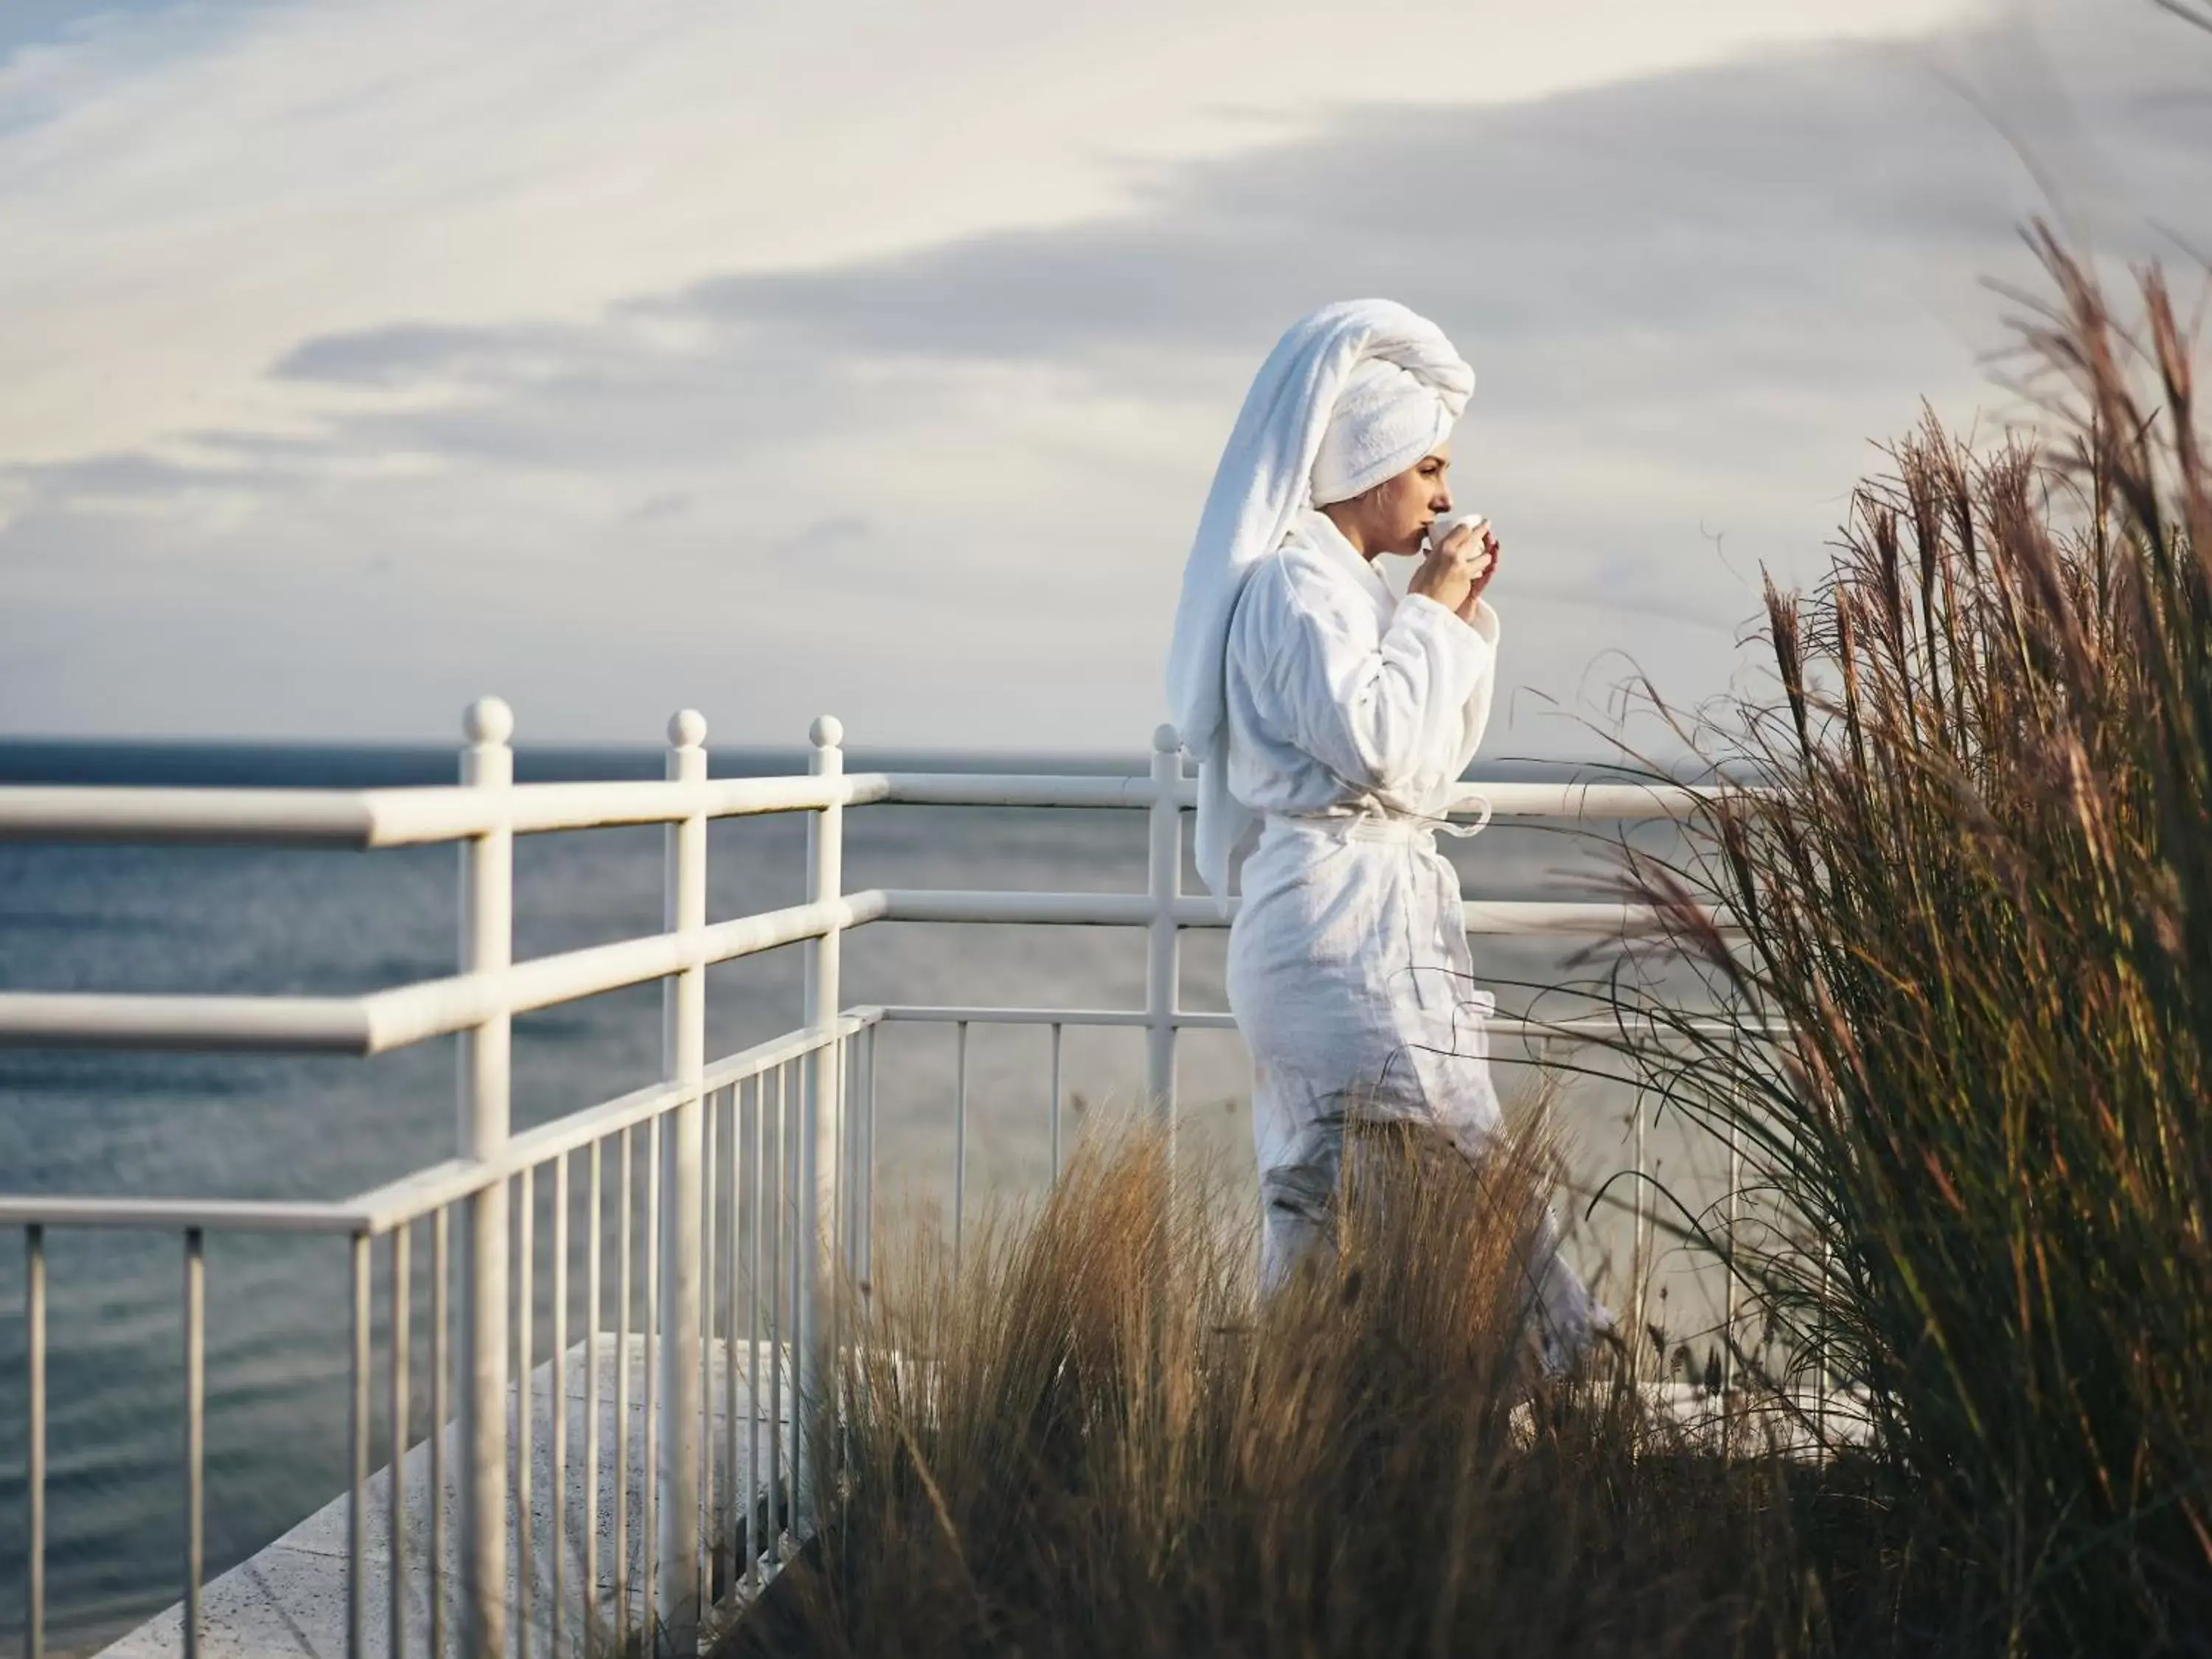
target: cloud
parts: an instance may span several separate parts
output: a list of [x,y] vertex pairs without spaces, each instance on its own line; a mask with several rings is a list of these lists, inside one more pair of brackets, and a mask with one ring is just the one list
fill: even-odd
[[[1350,106],[1274,141],[1149,171],[1144,188],[1072,222],[998,226],[789,270],[737,269],[630,290],[583,316],[380,321],[293,337],[263,365],[297,417],[278,434],[223,422],[12,474],[15,520],[0,536],[0,721],[15,727],[238,723],[240,663],[285,688],[288,731],[439,731],[464,697],[496,685],[544,730],[590,738],[650,734],[668,707],[696,702],[732,741],[787,738],[830,705],[872,742],[1133,747],[1157,715],[1157,673],[1185,539],[1245,380],[1284,322],[1323,298],[1386,290],[1438,317],[1481,375],[1457,470],[1509,540],[1508,668],[1516,683],[1573,702],[1601,653],[1629,653],[1686,698],[1723,684],[1758,564],[1808,570],[1878,438],[1910,423],[1923,392],[1954,417],[2006,412],[1980,358],[2002,337],[1982,277],[2030,274],[2014,231],[2048,177],[2116,253],[2148,246],[2154,221],[2206,235],[2197,184],[2211,147],[2199,43],[2178,24],[2137,37],[2064,10],[2045,37],[2017,21],[1932,47],[1798,47],[1495,107]],[[82,627],[80,653],[9,653],[10,635]],[[179,606],[207,653],[154,647]],[[1567,734],[1543,726],[1508,734],[1509,747],[1555,747]],[[386,598],[361,597],[374,560]]]
[[844,513],[814,520],[776,543],[774,550],[780,557],[806,562],[848,556],[879,538],[872,521],[862,514]]
[[472,365],[511,363],[528,353],[529,331],[471,329],[418,324],[402,324],[309,338],[284,354],[268,370],[275,379],[332,386],[380,386],[403,384],[429,374],[465,372]]
[[633,507],[625,516],[626,521],[632,524],[647,524],[679,519],[692,510],[693,497],[686,492],[670,490],[653,495]]
[[[1708,60],[1763,42],[1912,31],[1955,10],[1961,0],[1582,0],[1571,29],[1498,0],[1391,0],[1366,21],[1378,50],[1342,51],[1340,19],[1325,0],[1124,0],[1115,7],[1040,9],[1017,0],[945,0],[908,9],[828,0],[805,6],[735,7],[714,0],[272,0],[106,7],[61,30],[42,4],[0,66],[0,215],[11,231],[0,297],[11,326],[0,338],[0,455],[27,461],[143,443],[205,421],[285,431],[299,404],[260,371],[301,339],[406,320],[496,327],[524,316],[579,321],[615,301],[717,274],[817,269],[1011,226],[1075,226],[1131,203],[1193,157],[1252,153],[1364,101],[1407,97],[1408,58],[1481,65],[1440,96],[1504,102]],[[103,395],[88,395],[86,363],[99,362]]]

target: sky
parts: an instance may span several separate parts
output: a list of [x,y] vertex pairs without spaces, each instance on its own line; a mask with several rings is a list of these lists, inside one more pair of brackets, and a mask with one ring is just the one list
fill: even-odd
[[1990,281],[2035,282],[2018,229],[2039,212],[2104,256],[2166,258],[2194,295],[2212,234],[2212,40],[2144,0],[1122,0],[1111,9],[957,0],[903,6],[684,0],[302,0],[116,5],[11,0],[0,15],[0,736],[446,739],[477,694],[506,696],[526,741],[654,741],[673,708],[698,707],[720,742],[787,744],[827,710],[864,746],[1139,751],[1164,708],[1160,672],[1188,538],[1246,383],[1282,328],[1326,300],[1387,294],[1436,318],[1478,373],[1454,468],[1461,501],[1489,513],[1506,553],[1492,598],[1504,621],[1492,754],[1587,753],[1636,675],[1685,708],[1745,681],[1759,572],[1813,579],[1859,479],[1922,406],[1986,435],[2026,412],[2000,373],[2008,307]]

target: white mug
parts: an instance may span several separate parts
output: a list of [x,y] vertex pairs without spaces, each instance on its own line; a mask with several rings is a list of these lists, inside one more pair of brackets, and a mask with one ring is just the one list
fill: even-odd
[[1463,511],[1442,515],[1432,522],[1428,532],[1428,544],[1431,550],[1439,548],[1453,532],[1463,525],[1471,525],[1476,527],[1478,544],[1483,529],[1487,524],[1486,516],[1479,512]]

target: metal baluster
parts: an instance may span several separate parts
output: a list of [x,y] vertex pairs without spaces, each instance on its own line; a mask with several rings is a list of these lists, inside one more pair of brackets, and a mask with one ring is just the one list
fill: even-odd
[[46,1356],[46,1285],[45,1228],[33,1224],[25,1229],[26,1253],[25,1312],[27,1349],[27,1434],[26,1462],[27,1532],[25,1639],[27,1659],[43,1659],[45,1640]]
[[662,1496],[659,1482],[660,1434],[665,1431],[659,1420],[659,1402],[661,1174],[663,1152],[663,1119],[656,1115],[648,1124],[646,1183],[643,1415],[643,1449],[641,1465],[643,1506],[641,1531],[643,1558],[641,1582],[643,1602],[641,1626],[647,1646],[658,1650],[659,1608],[657,1594],[659,1543],[658,1527]]
[[1147,1091],[1158,1112],[1172,1153],[1176,1113],[1176,1006],[1179,1000],[1179,933],[1174,914],[1182,878],[1182,832],[1179,789],[1182,773],[1178,734],[1173,725],[1163,724],[1154,732],[1151,773],[1153,797],[1149,815],[1148,893],[1152,902],[1146,974]]
[[968,1090],[969,1022],[957,1021],[956,1044],[956,1095],[953,1239],[953,1268],[956,1283],[961,1273],[963,1249]]
[[738,1241],[740,1221],[740,1100],[742,1082],[729,1090],[726,1130],[725,1135],[727,1197],[723,1268],[724,1301],[724,1411],[726,1431],[723,1443],[721,1546],[728,1550],[729,1568],[724,1588],[734,1587],[738,1577],[735,1525],[741,1501],[737,1475],[738,1413]]
[[785,1279],[783,1270],[787,1079],[787,1065],[777,1066],[772,1162],[764,1173],[763,1189],[774,1191],[774,1206],[769,1230],[770,1300],[768,1331],[769,1483],[765,1501],[764,1517],[757,1529],[765,1536],[756,1541],[759,1553],[766,1554],[775,1551],[784,1478],[782,1401]]
[[1741,1178],[1741,1149],[1739,1128],[1731,1119],[1729,1139],[1729,1168],[1727,1201],[1727,1270],[1723,1352],[1723,1402],[1735,1385],[1735,1335],[1739,1296],[1739,1284],[1736,1261]]
[[1052,1175],[1055,1183],[1060,1173],[1062,1160],[1061,1137],[1062,1118],[1064,1024],[1055,1021],[1051,1026],[1050,1071],[1051,1079],[1050,1135]]
[[699,1602],[702,1607],[711,1597],[715,1579],[713,1514],[715,1495],[714,1437],[712,1431],[712,1376],[715,1303],[714,1239],[718,1210],[715,1159],[720,1093],[701,1102],[701,1209],[697,1360],[699,1401],[698,1499],[693,1532]]
[[[864,1310],[870,1276],[866,1242],[872,1200],[871,1173],[872,1153],[866,1116],[866,1097],[871,1085],[872,1025],[858,1028],[848,1043],[851,1091],[846,1132],[853,1142],[849,1167],[852,1216],[850,1248],[856,1322]],[[853,1341],[860,1340],[857,1322]]]
[[747,1559],[746,1579],[756,1592],[760,1586],[761,1528],[759,1524],[762,1462],[762,1322],[763,1261],[766,1220],[766,1079],[763,1076],[754,1080],[750,1135],[752,1191],[749,1208],[748,1334],[747,1425],[748,1445],[744,1526]]
[[825,1390],[834,1392],[836,1387],[836,1353],[842,1341],[845,1321],[843,1304],[851,1277],[849,1165],[854,1147],[853,1136],[843,1131],[850,1120],[847,1100],[852,1085],[851,1068],[846,1064],[842,1036],[834,1042],[838,1053],[832,1067],[838,1086],[833,1109],[841,1128],[836,1139],[837,1162],[829,1175],[833,1198],[831,1224],[824,1246],[832,1279],[828,1336],[825,1350]]
[[[1643,1352],[1649,1325],[1649,1285],[1654,1269],[1647,1232],[1648,1207],[1647,1115],[1644,1090],[1639,1085],[1634,1092],[1632,1126],[1635,1176],[1632,1215],[1632,1272],[1634,1276],[1633,1293],[1636,1304],[1636,1328],[1630,1334],[1632,1381],[1641,1381]],[[1663,1368],[1664,1354],[1656,1362]]]
[[614,1548],[615,1626],[617,1648],[626,1641],[630,1621],[629,1527],[630,1474],[629,1340],[632,1304],[633,1191],[634,1124],[621,1131],[617,1214],[617,1332],[616,1380],[616,1448],[614,1491]]
[[858,1183],[853,1167],[859,1151],[854,1102],[858,1084],[857,1069],[851,1062],[848,1036],[840,1035],[836,1065],[839,1163],[835,1175],[837,1226],[836,1264],[837,1281],[832,1302],[832,1328],[824,1361],[823,1402],[827,1421],[836,1428],[838,1454],[831,1473],[851,1468],[850,1414],[844,1407],[847,1354],[857,1352],[858,1332],[855,1188]]
[[847,1054],[840,1066],[847,1085],[841,1141],[846,1153],[841,1175],[846,1189],[842,1199],[847,1279],[855,1297],[865,1275],[860,1254],[862,1213],[866,1200],[862,1170],[866,1151],[861,1128],[861,1094],[864,1085],[863,1066],[858,1058],[866,1043],[866,1031],[857,1031],[846,1040]]
[[[1172,1182],[1176,1152],[1176,1018],[1179,1002],[1180,937],[1175,913],[1180,890],[1182,865],[1180,790],[1182,767],[1178,732],[1164,723],[1155,730],[1151,763],[1152,799],[1149,810],[1147,869],[1150,909],[1146,993],[1147,1022],[1147,1089],[1157,1114],[1166,1159],[1166,1176]],[[1152,1400],[1165,1401],[1164,1313],[1166,1302],[1166,1258],[1156,1253],[1151,1271],[1152,1281],[1147,1346]],[[1164,1186],[1163,1200],[1171,1195]]]
[[185,1659],[198,1659],[204,1620],[202,1597],[204,1535],[204,1241],[203,1231],[194,1227],[185,1233],[185,1503],[184,1638]]
[[786,1191],[783,1209],[788,1248],[787,1296],[790,1315],[783,1346],[788,1373],[786,1382],[786,1486],[776,1535],[781,1553],[781,1539],[788,1533],[795,1543],[802,1467],[799,1449],[806,1401],[799,1389],[799,1341],[803,1333],[802,1282],[813,1240],[805,1228],[800,1190],[805,1149],[803,1138],[808,1127],[806,1080],[802,1073],[798,1087],[787,1090],[784,1131]]
[[513,1178],[512,1188],[516,1214],[515,1273],[515,1341],[516,1346],[514,1472],[516,1562],[514,1648],[519,1659],[527,1659],[531,1650],[532,1606],[536,1572],[532,1505],[532,1465],[534,1455],[533,1329],[535,1170],[527,1169]]
[[448,1410],[447,1354],[449,1245],[449,1208],[441,1206],[432,1217],[431,1322],[431,1385],[429,1593],[429,1659],[444,1659],[447,1582],[446,1540],[446,1431]]
[[876,1114],[877,1093],[876,1047],[878,1027],[872,1025],[868,1031],[866,1054],[865,1103],[863,1110],[866,1175],[866,1200],[862,1208],[862,1259],[864,1276],[872,1283],[872,1221],[876,1164]]
[[[872,1399],[869,1346],[874,1338],[870,1298],[872,1281],[867,1241],[872,1210],[872,1129],[867,1099],[873,1088],[873,1047],[876,1026],[870,1023],[857,1032],[858,1061],[853,1066],[853,1097],[848,1121],[854,1150],[852,1161],[853,1204],[851,1273],[855,1326],[852,1339],[849,1363],[854,1398],[849,1405],[840,1401],[838,1421],[844,1426],[867,1416]],[[848,1468],[852,1461],[850,1430],[847,1427]]]
[[[806,1027],[824,1040],[806,1056],[804,1136],[799,1152],[799,1200],[796,1222],[800,1268],[795,1297],[794,1425],[813,1415],[826,1400],[824,1375],[838,1324],[836,1250],[840,1217],[837,1191],[842,1133],[839,1071],[843,1052],[834,1034],[841,1001],[842,930],[834,926],[802,945],[802,1018]],[[842,797],[834,796],[808,819],[807,890],[811,903],[833,905],[842,896]],[[834,779],[843,775],[843,727],[838,719],[824,714],[810,725],[810,774]],[[811,1437],[794,1430],[793,1526],[802,1530],[810,1527],[815,1486]]]
[[603,1214],[602,1181],[602,1139],[594,1139],[589,1148],[588,1182],[589,1188],[586,1269],[586,1319],[584,1419],[585,1511],[583,1525],[582,1646],[587,1659],[598,1626],[599,1436],[599,1360],[603,1317],[601,1253]]
[[563,1659],[566,1523],[567,1432],[566,1389],[568,1346],[569,1154],[562,1153],[554,1160],[553,1233],[551,1245],[553,1280],[551,1384],[550,1404],[550,1495],[551,1504],[551,1545],[549,1653],[550,1659]]
[[[1737,1257],[1741,1180],[1741,1140],[1737,1113],[1730,1112],[1729,1141],[1727,1288],[1723,1348],[1723,1404],[1736,1387],[1736,1332],[1739,1297]],[[1743,1023],[1741,1018],[1732,1019],[1729,1056],[1731,1071],[1731,1090],[1741,1102],[1743,1070],[1740,1034]],[[1741,1000],[1731,994],[1731,1006],[1741,1011]]]
[[1833,1247],[1824,1235],[1821,1250],[1821,1296],[1815,1311],[1819,1324],[1816,1353],[1815,1435],[1818,1452],[1824,1457],[1829,1453],[1827,1419],[1831,1372],[1830,1311],[1833,1304]]
[[351,1236],[352,1326],[351,1385],[349,1419],[349,1462],[350,1478],[347,1526],[346,1634],[348,1659],[362,1659],[366,1651],[365,1620],[366,1510],[370,1450],[369,1419],[371,1384],[370,1322],[371,1308],[369,1235],[358,1232]]
[[389,1246],[390,1366],[389,1383],[390,1454],[387,1493],[389,1659],[404,1659],[405,1645],[407,1560],[404,1461],[408,1448],[411,1358],[410,1224],[402,1222],[391,1231]]

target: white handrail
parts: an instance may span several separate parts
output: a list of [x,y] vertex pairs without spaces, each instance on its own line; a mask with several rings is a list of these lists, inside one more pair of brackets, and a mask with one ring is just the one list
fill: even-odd
[[[823,777],[800,775],[674,781],[554,782],[520,785],[498,792],[452,786],[344,789],[184,788],[107,786],[11,786],[0,788],[0,839],[21,840],[317,846],[368,849],[455,842],[500,831],[520,835],[805,811],[877,804],[1109,809],[1148,809],[1158,797],[1154,780],[1140,775],[877,773]],[[1496,782],[1468,787],[1454,812],[1473,812],[1478,797],[1495,818],[1598,819],[1686,818],[1708,802],[1712,792],[1686,786],[1631,783]],[[1183,779],[1171,786],[1178,806],[1194,805],[1195,783]]]
[[[980,806],[1148,808],[1156,798],[1154,782],[1148,776],[1019,775],[982,774],[892,773],[853,775],[850,805],[891,803]],[[1594,819],[1680,819],[1692,816],[1710,802],[1715,792],[1695,786],[1638,782],[1526,781],[1463,783],[1450,811],[1473,815],[1486,802],[1493,818]],[[1178,779],[1172,787],[1177,805],[1189,809],[1196,805],[1197,784],[1193,779]]]
[[0,1046],[50,1046],[95,1048],[146,1048],[175,1052],[226,1051],[331,1052],[364,1055],[374,1051],[371,1018],[365,999],[17,992],[0,994]]
[[376,814],[368,793],[301,789],[147,788],[131,787],[0,787],[0,838],[46,841],[116,841],[314,845],[360,848],[374,845]]
[[[526,1013],[883,921],[975,923],[1149,927],[1155,901],[1144,894],[873,890],[735,919],[685,933],[653,935],[532,959],[501,969],[395,987],[350,998],[245,995],[191,996],[122,993],[0,993],[0,1046],[56,1045],[106,1048],[145,1048],[179,1051],[384,1053],[472,1027],[500,1014]],[[1489,936],[1625,937],[1657,925],[1649,909],[1628,904],[1469,900],[1463,908],[1468,933]],[[1174,921],[1178,928],[1227,927],[1237,906],[1225,918],[1209,898],[1175,898]]]
[[[971,806],[1129,809],[1149,808],[1154,798],[1154,783],[1147,775],[1020,775],[932,773],[850,774],[848,805],[896,804]],[[1194,805],[1194,795],[1187,785],[1178,792],[1182,805]]]
[[[899,889],[881,891],[884,920],[912,921],[1149,927],[1154,919],[1156,897],[1150,894]],[[1618,902],[1468,900],[1462,908],[1468,933],[1501,936],[1562,934],[1611,937],[1647,931],[1657,922],[1649,908]],[[1222,928],[1231,925],[1242,905],[1234,896],[1224,908],[1210,897],[1170,896],[1170,914],[1178,928]]]
[[884,912],[881,894],[860,893],[830,904],[808,904],[736,919],[683,933],[653,935],[529,960],[507,967],[396,987],[350,998],[269,996],[177,996],[143,994],[0,993],[0,1046],[64,1046],[105,1048],[149,1048],[175,1051],[384,1053],[477,1025],[489,1018],[525,1013],[767,951],[878,919]]
[[[886,1005],[850,1011],[854,1019],[865,1022],[1113,1028],[1144,1028],[1152,1023],[1144,1009],[936,1005]],[[1610,1013],[1557,1019],[1493,1014],[1483,1022],[1486,1033],[1493,1038],[1583,1042],[1619,1039],[1624,1035],[1620,1020]],[[1633,1033],[1640,1039],[1655,1039],[1662,1035],[1729,1036],[1755,1032],[1772,1038],[1783,1036],[1789,1028],[1780,1021],[1683,1018],[1659,1029],[1648,1026]],[[1182,1030],[1234,1030],[1234,1017],[1225,1011],[1176,1010],[1171,1024]]]
[[544,783],[516,786],[495,794],[471,787],[428,786],[361,790],[171,788],[106,786],[0,787],[0,839],[18,840],[318,846],[369,849],[456,842],[496,832],[523,834],[677,822],[694,817],[723,817],[821,809],[842,795],[843,788],[801,775],[678,782],[628,781]]
[[0,1227],[38,1226],[178,1232],[191,1229],[228,1232],[344,1235],[370,1231],[371,1216],[343,1202],[146,1198],[125,1199],[50,1194],[0,1194]]

